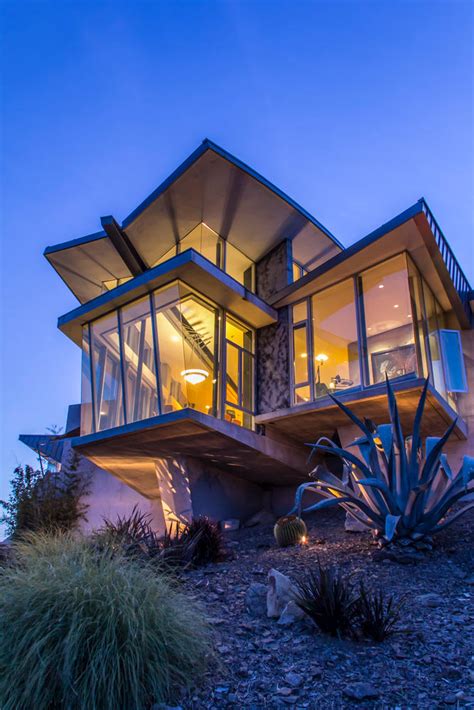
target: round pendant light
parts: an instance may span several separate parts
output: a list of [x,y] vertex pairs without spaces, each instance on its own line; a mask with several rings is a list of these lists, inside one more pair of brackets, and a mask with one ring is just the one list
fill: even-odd
[[208,371],[201,369],[186,369],[181,372],[181,376],[189,383],[195,385],[203,382],[209,375]]

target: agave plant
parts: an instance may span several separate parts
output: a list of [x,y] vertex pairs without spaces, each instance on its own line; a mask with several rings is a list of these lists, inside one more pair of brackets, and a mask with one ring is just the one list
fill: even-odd
[[[312,444],[313,452],[327,453],[339,456],[344,463],[345,475],[343,481],[319,464],[310,475],[315,480],[298,486],[294,507],[289,514],[313,511],[338,505],[373,532],[381,543],[420,541],[443,529],[461,515],[474,506],[473,502],[467,504],[455,513],[449,514],[452,507],[470,491],[474,490],[474,457],[465,456],[458,474],[453,474],[443,449],[457,422],[451,424],[442,437],[427,437],[423,450],[420,431],[428,387],[426,380],[417,408],[411,437],[404,438],[396,400],[392,387],[386,379],[391,424],[376,426],[368,420],[361,421],[349,408],[332,396],[333,402],[362,430],[363,436],[351,445],[359,448],[361,458],[352,451],[339,447],[325,437]],[[308,490],[327,498],[302,510],[302,498]]]

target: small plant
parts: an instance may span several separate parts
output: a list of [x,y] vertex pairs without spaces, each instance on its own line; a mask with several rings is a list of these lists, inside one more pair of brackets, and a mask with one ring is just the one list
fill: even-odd
[[402,606],[403,606],[403,599],[396,603],[394,596],[388,596],[381,590],[373,592],[368,591],[363,583],[361,583],[359,593],[356,609],[358,624],[363,635],[375,641],[380,642],[384,640],[392,633],[395,625],[399,619]]
[[298,581],[296,603],[304,612],[321,630],[334,636],[340,636],[345,633],[352,633],[357,614],[358,597],[354,593],[351,586],[341,573],[333,568],[323,568],[318,560],[318,569],[316,573],[310,572],[305,579]]
[[277,543],[280,547],[284,547],[301,543],[306,540],[307,532],[307,527],[303,520],[293,515],[289,515],[278,519],[274,526],[274,536]]
[[392,633],[401,613],[403,599],[396,603],[394,596],[387,596],[383,590],[369,591],[361,581],[358,593],[347,578],[334,568],[323,568],[318,559],[318,569],[316,573],[312,572],[297,583],[297,593],[295,602],[314,623],[321,630],[334,636],[348,635],[354,638],[366,637],[381,642]]
[[57,531],[66,532],[75,529],[86,513],[88,505],[83,502],[90,488],[90,478],[79,471],[80,456],[76,452],[72,452],[68,464],[59,471],[38,471],[29,466],[15,468],[11,483],[11,492],[8,501],[0,501],[0,505],[4,508],[5,512],[0,520],[6,524],[9,535],[18,536],[30,531]]
[[317,466],[310,475],[316,480],[299,486],[291,513],[301,515],[303,494],[307,491],[315,492],[327,499],[310,506],[302,512],[308,512],[338,505],[373,532],[382,545],[399,542],[425,548],[430,546],[431,536],[443,529],[472,507],[474,503],[468,503],[454,514],[448,515],[454,505],[474,489],[474,457],[464,456],[462,467],[456,475],[452,472],[443,448],[455,426],[455,420],[441,438],[431,437],[427,439],[423,450],[420,431],[428,387],[427,379],[418,404],[411,437],[404,438],[395,396],[388,378],[386,382],[391,423],[379,426],[367,421],[363,422],[347,407],[331,395],[334,402],[364,434],[354,444],[359,448],[361,459],[352,451],[339,447],[326,438],[319,439],[312,447],[314,452],[337,455],[343,461],[346,473],[346,481],[340,479],[321,466]]
[[211,653],[211,635],[201,611],[170,576],[118,554],[111,555],[100,551],[86,540],[68,535],[49,536],[40,534],[25,536],[23,540],[13,544],[15,565],[0,570],[0,707],[4,710],[16,710],[22,708],[67,708],[71,710],[133,710],[149,708],[155,703],[171,703],[177,700],[177,690],[198,680],[204,671]]
[[222,534],[217,524],[205,516],[201,516],[194,519],[190,524],[186,525],[180,535],[180,539],[181,543],[191,545],[193,550],[192,559],[193,566],[199,566],[217,562],[222,559],[224,554]]
[[93,537],[94,543],[100,548],[108,548],[111,552],[118,551],[126,556],[150,560],[159,556],[162,549],[158,536],[151,527],[151,516],[141,512],[135,504],[130,515],[123,516],[118,515],[115,521],[105,519],[102,527],[96,531]]

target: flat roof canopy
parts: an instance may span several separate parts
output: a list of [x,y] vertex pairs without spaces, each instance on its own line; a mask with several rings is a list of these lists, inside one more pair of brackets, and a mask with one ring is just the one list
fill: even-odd
[[[129,248],[137,255],[146,268],[150,268],[171,248],[202,222],[243,252],[250,259],[256,262],[282,240],[305,236],[313,246],[314,259],[327,259],[341,251],[342,245],[311,215],[276,187],[249,167],[210,141],[205,140],[199,148],[136,209],[126,218],[119,229],[126,239]],[[131,273],[117,248],[118,243],[106,227],[106,231],[47,248],[45,256],[82,303],[99,295],[102,281],[128,277]]]
[[191,456],[206,462],[209,466],[258,483],[270,483],[274,485],[284,485],[297,484],[306,480],[311,467],[307,462],[308,454],[306,449],[290,443],[282,442],[191,409],[185,409],[86,436],[71,439],[72,446],[100,467],[108,470],[144,495],[156,498],[157,488],[154,461],[161,458],[181,456]]

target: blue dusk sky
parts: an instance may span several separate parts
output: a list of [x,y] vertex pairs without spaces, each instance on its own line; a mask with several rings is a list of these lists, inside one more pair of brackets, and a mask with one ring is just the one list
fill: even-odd
[[406,2],[402,0],[303,2],[271,0],[237,1],[63,2],[3,0],[1,26],[3,85],[2,101],[1,370],[1,498],[7,494],[8,480],[16,463],[35,463],[34,455],[17,440],[19,433],[42,433],[50,424],[64,425],[68,404],[80,400],[80,351],[56,328],[57,317],[78,303],[43,257],[44,247],[100,230],[100,216],[113,214],[120,222],[207,136],[267,177],[319,220],[347,246],[425,196],[472,284],[473,280],[473,2],[459,0]]

